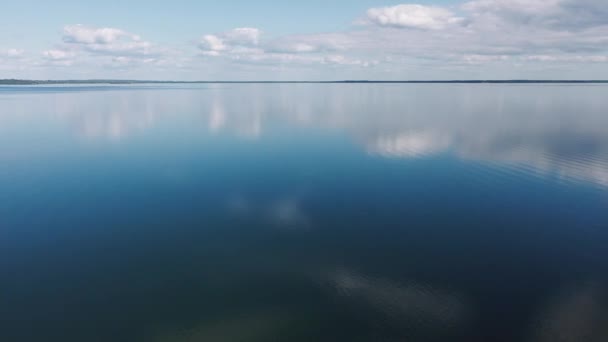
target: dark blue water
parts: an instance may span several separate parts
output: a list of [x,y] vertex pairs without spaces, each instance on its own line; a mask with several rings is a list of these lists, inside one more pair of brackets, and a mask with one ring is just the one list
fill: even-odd
[[608,85],[505,85],[291,84],[212,86],[0,87],[0,341],[493,341],[608,341]]

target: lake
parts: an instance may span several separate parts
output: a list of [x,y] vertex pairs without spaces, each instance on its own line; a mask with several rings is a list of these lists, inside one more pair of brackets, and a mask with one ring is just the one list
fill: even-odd
[[608,341],[608,85],[524,84],[209,84],[205,85],[40,86],[0,87],[0,340],[5,341],[468,341]]

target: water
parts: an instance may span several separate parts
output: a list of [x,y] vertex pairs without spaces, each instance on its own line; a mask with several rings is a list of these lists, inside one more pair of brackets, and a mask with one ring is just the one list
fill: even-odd
[[0,341],[407,341],[608,341],[608,85],[557,85],[235,84],[231,85],[50,87],[0,87]]

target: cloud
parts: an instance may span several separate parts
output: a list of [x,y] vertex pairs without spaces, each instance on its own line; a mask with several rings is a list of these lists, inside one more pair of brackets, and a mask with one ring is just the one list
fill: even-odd
[[264,50],[268,52],[281,53],[294,53],[298,54],[305,53],[321,53],[325,52],[330,53],[340,51],[348,50],[356,46],[352,43],[355,43],[349,35],[342,33],[322,33],[324,34],[302,35],[295,35],[280,37],[264,43],[263,46]]
[[53,67],[70,67],[74,65],[76,60],[76,52],[68,49],[50,49],[42,52],[43,61],[39,64],[42,66]]
[[64,27],[63,34],[63,41],[67,43],[90,44],[110,44],[124,38],[134,40],[140,40],[139,36],[132,35],[122,30],[113,28],[94,28],[81,25],[69,25]]
[[232,44],[237,45],[248,46],[257,45],[259,41],[262,31],[256,28],[236,28],[223,34],[225,40]]
[[579,55],[571,56],[573,55],[532,55],[524,57],[526,61],[549,62],[564,62],[593,63],[608,63],[608,55],[581,56]]
[[51,49],[53,50],[48,50],[43,52],[43,56],[47,59],[52,60],[64,60],[72,58],[74,55],[74,53],[70,51],[61,50],[57,49]]
[[20,49],[11,48],[4,50],[0,50],[0,58],[8,58],[15,59],[23,57],[24,53],[24,50]]
[[62,39],[69,49],[85,51],[92,54],[101,54],[117,56],[142,56],[158,54],[151,43],[143,40],[139,35],[133,34],[117,28],[98,28],[81,25],[69,25],[64,27]]
[[9,78],[14,78],[15,71],[19,70],[23,70],[29,67],[30,62],[26,56],[24,50],[20,49],[12,48],[7,49],[0,49],[0,71],[6,71]]
[[143,40],[140,36],[121,29],[104,27],[100,28],[78,24],[80,25],[66,25],[63,29],[61,41],[52,48],[41,52],[38,60],[31,61],[29,65],[40,69],[62,67],[62,75],[66,72],[65,66],[85,72],[96,69],[105,73],[102,77],[107,77],[109,69],[119,70],[132,69],[146,66],[150,70],[160,70],[167,67],[180,68],[184,59],[177,51],[164,47],[157,46],[147,41]]
[[283,37],[266,41],[261,39],[262,30],[254,28],[238,28],[218,34],[205,34],[199,42],[198,47],[204,56],[224,57],[233,63],[265,65],[282,65],[287,64],[310,65],[314,64],[359,67],[367,67],[377,65],[377,61],[351,57],[340,54],[333,53],[345,49],[347,39],[343,39],[344,35],[335,34]]
[[527,56],[553,56],[545,62],[573,65],[589,61],[603,62],[608,53],[608,10],[596,0],[571,1],[567,0],[471,0],[458,7],[427,6],[406,4],[390,7],[368,9],[364,25],[342,33],[322,34],[307,37],[314,44],[309,44],[309,50],[334,41],[347,42],[342,44],[341,54],[352,57],[363,56],[380,61],[392,61],[385,64],[395,71],[409,67],[428,68],[434,67],[445,79],[447,70],[466,70],[470,73],[481,66],[491,64],[497,69],[514,72],[517,64],[535,68],[534,59]]
[[432,30],[443,29],[450,25],[455,24],[462,23],[464,19],[454,15],[451,11],[445,8],[436,6],[427,6],[411,4],[405,4],[391,7],[374,8],[367,10],[367,17],[371,23],[381,26],[389,26],[407,28],[428,29]]
[[506,55],[480,55],[474,54],[472,55],[466,55],[462,56],[462,58],[466,63],[473,64],[484,63],[500,61],[506,61],[510,59],[510,56]]
[[198,45],[199,49],[201,49],[205,55],[218,56],[227,51],[238,51],[244,48],[250,48],[258,45],[261,34],[261,30],[254,28],[237,28],[218,34],[207,34],[202,37]]
[[[365,13],[365,25],[357,25],[346,31],[303,35],[288,35],[265,40],[259,29],[235,29],[218,34],[204,35],[199,44],[202,55],[222,57],[233,63],[275,66],[309,66],[317,68],[336,66],[351,70],[376,66],[391,78],[409,78],[406,70],[415,70],[421,74],[432,73],[441,74],[438,78],[451,78],[451,73],[473,72],[485,66],[491,66],[496,70],[523,70],[520,66],[526,66],[528,71],[541,70],[547,65],[539,65],[539,61],[559,66],[592,62],[596,64],[603,63],[608,55],[608,26],[602,24],[602,15],[598,14],[584,26],[575,22],[581,14],[590,12],[600,2],[587,0],[577,3],[570,0],[472,0],[455,7],[429,6],[405,4],[390,7],[372,8]],[[485,77],[492,78],[497,77],[486,73]],[[531,74],[525,77],[535,77]]]
[[490,16],[505,22],[528,26],[547,27],[559,29],[569,29],[573,30],[608,24],[608,10],[604,1],[600,0],[473,0],[463,4],[463,9],[471,13],[473,17]]
[[[146,66],[150,69],[157,68],[188,70],[193,80],[212,73],[214,79],[267,79],[269,71],[282,71],[275,77],[282,78],[289,73],[303,79],[328,78],[404,79],[477,78],[483,73],[483,78],[516,78],[520,75],[531,78],[563,78],[566,70],[576,78],[594,77],[598,71],[605,71],[608,53],[608,7],[603,0],[468,0],[452,6],[408,4],[371,8],[361,13],[359,24],[337,31],[312,34],[265,35],[261,28],[243,26],[221,32],[202,32],[200,38],[183,48],[172,48],[151,43],[137,34],[119,28],[82,25],[65,25],[60,42],[38,54],[39,60],[31,63],[35,66],[69,64],[92,70]],[[0,55],[6,67],[8,58],[20,58],[20,50],[0,50]],[[555,68],[547,77],[548,66]]]
[[324,63],[337,65],[356,66],[367,67],[377,65],[379,62],[376,60],[367,60],[355,59],[342,55],[330,55],[324,58]]
[[463,8],[468,11],[478,15],[484,13],[491,13],[506,17],[530,17],[539,16],[545,13],[553,12],[563,0],[473,0],[464,4]]
[[299,53],[303,53],[318,52],[321,50],[321,46],[305,42],[292,41],[288,41],[288,42],[276,44],[272,47],[272,50],[278,52]]
[[228,45],[225,45],[222,39],[215,35],[206,35],[202,37],[199,47],[205,52],[211,55],[219,55],[219,53],[228,49]]

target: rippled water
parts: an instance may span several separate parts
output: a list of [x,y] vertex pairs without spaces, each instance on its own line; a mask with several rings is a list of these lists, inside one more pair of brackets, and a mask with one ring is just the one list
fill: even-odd
[[0,87],[0,341],[340,341],[608,341],[608,85],[550,85],[234,84],[190,86]]

